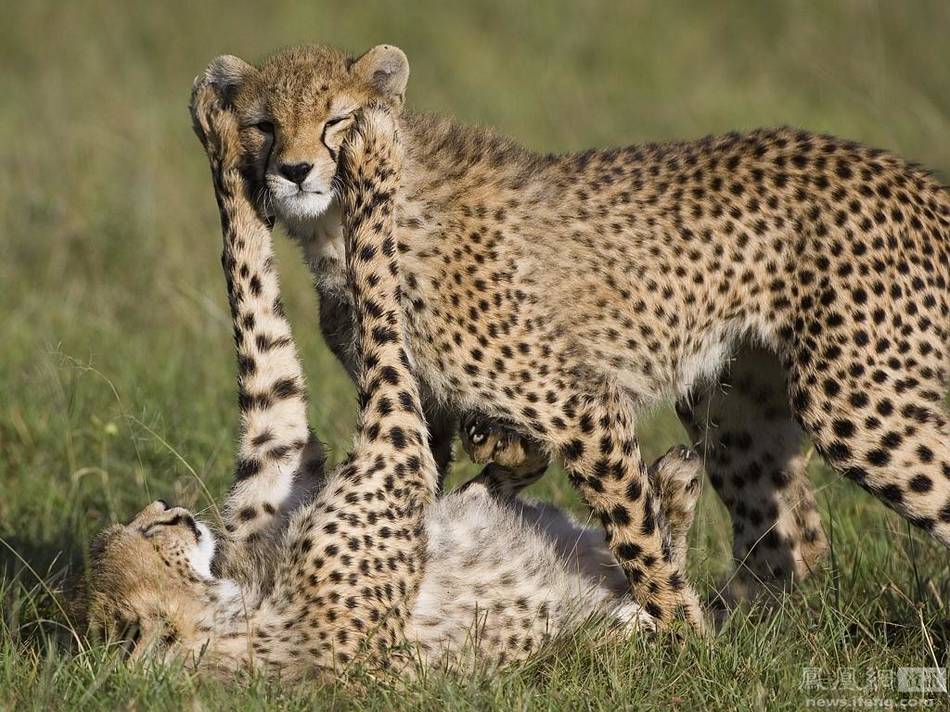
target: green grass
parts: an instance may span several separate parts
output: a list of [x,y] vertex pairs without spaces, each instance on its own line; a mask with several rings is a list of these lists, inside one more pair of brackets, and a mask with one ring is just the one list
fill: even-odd
[[[218,263],[219,235],[206,163],[190,131],[185,106],[191,79],[216,53],[232,52],[254,60],[281,44],[328,42],[359,51],[381,41],[399,43],[412,61],[411,104],[494,126],[536,149],[559,150],[697,135],[788,122],[890,148],[950,175],[950,5],[944,1],[630,2],[519,3],[491,0],[476,3],[152,2],[25,0],[5,6],[0,31],[0,349],[0,709],[134,708],[545,709],[800,709],[808,698],[842,699],[862,693],[802,689],[803,668],[822,668],[829,676],[852,667],[859,683],[872,671],[947,663],[948,551],[923,538],[860,491],[812,464],[833,552],[825,571],[777,611],[739,614],[713,642],[606,641],[582,634],[537,660],[496,673],[438,676],[404,685],[355,679],[288,690],[262,681],[218,683],[176,670],[124,668],[102,647],[78,653],[60,605],[65,572],[78,564],[89,535],[159,495],[198,509],[208,506],[202,487],[219,497],[227,484],[237,417],[230,332]],[[352,387],[318,338],[313,290],[293,248],[282,240],[278,248],[284,288],[310,375],[313,423],[338,456],[348,445],[355,405]],[[693,575],[706,591],[728,566],[728,525],[709,491],[694,530]],[[640,433],[651,457],[684,436],[668,412],[651,418]],[[553,473],[536,494],[578,507],[564,477]],[[900,699],[888,689],[863,695]],[[930,697],[937,709],[949,700]]]

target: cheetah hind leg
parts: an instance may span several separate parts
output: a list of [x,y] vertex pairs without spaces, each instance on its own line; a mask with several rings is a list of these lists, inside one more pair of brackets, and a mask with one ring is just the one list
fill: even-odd
[[712,604],[729,609],[737,603],[766,593],[785,591],[811,574],[823,559],[827,546],[813,491],[806,470],[806,458],[803,453],[804,434],[794,420],[788,401],[786,381],[779,358],[765,349],[748,346],[739,349],[728,371],[714,384],[693,394],[689,402],[677,403],[677,411],[703,461],[710,481],[731,516],[733,532],[733,558],[735,568]]
[[[903,354],[897,348],[903,333],[888,333],[882,329],[879,333],[880,344],[890,345],[891,352],[881,347],[882,353],[857,354],[853,364],[877,363],[877,367],[852,383],[821,375],[802,353],[790,373],[791,398],[796,410],[818,450],[834,468],[945,545],[950,547],[950,415],[944,402],[950,353],[917,349],[917,369],[910,374],[890,365],[901,361],[892,353]],[[916,335],[912,333],[906,337],[910,343]]]

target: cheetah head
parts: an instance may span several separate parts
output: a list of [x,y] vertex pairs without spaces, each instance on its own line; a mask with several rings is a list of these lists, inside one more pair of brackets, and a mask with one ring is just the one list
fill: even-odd
[[235,109],[240,122],[242,143],[247,155],[247,173],[255,193],[266,211],[289,223],[310,221],[324,214],[333,203],[339,151],[356,112],[371,102],[380,102],[395,111],[401,107],[409,73],[408,59],[398,47],[380,44],[354,60],[336,49],[315,46],[291,48],[274,54],[257,67],[231,55],[218,56],[206,69],[206,78],[221,94],[224,104]]
[[180,636],[191,634],[190,627],[218,586],[209,569],[216,544],[210,530],[183,508],[171,508],[161,500],[148,506],[127,525],[113,525],[96,536],[90,547],[89,567],[80,605],[91,634],[109,639],[124,641],[131,656],[136,657],[157,647],[171,648]]

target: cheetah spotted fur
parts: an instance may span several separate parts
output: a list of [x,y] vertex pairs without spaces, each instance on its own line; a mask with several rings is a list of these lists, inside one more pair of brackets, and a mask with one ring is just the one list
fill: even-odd
[[328,343],[352,373],[360,358],[354,329],[361,311],[347,288],[340,224],[345,214],[335,183],[340,135],[362,105],[381,100],[396,113],[406,157],[396,198],[401,266],[401,301],[436,460],[443,473],[460,415],[474,411],[507,424],[564,464],[572,481],[605,529],[608,545],[628,577],[635,598],[664,623],[680,612],[701,626],[698,600],[664,546],[656,524],[661,514],[636,440],[636,419],[656,403],[673,402],[708,460],[711,482],[732,515],[737,588],[783,584],[808,575],[826,547],[800,450],[806,434],[832,466],[940,541],[950,545],[950,427],[944,399],[950,367],[948,299],[950,220],[949,192],[926,171],[884,151],[787,127],[684,142],[557,155],[537,155],[494,133],[402,109],[410,69],[404,53],[384,44],[355,59],[328,47],[282,50],[255,67],[233,56],[218,57],[208,69],[212,80],[239,114],[249,177],[265,196],[264,206],[300,242],[320,293],[320,322]]
[[[352,454],[343,466],[325,476],[323,453],[307,427],[304,379],[280,298],[270,243],[270,226],[247,200],[233,118],[219,107],[215,91],[200,81],[191,100],[195,126],[210,158],[224,237],[223,259],[238,356],[241,428],[234,482],[224,508],[222,537],[218,540],[186,510],[155,501],[127,525],[108,528],[93,542],[86,607],[91,627],[115,635],[134,627],[133,657],[155,654],[221,672],[259,668],[293,680],[358,659],[393,666],[421,658],[393,646],[403,640],[416,645],[424,663],[456,663],[473,658],[499,663],[524,657],[550,638],[597,614],[626,629],[652,626],[649,616],[625,596],[626,584],[598,535],[553,507],[498,499],[477,484],[428,506],[436,477],[405,352],[397,299],[399,267],[392,218],[392,192],[400,161],[393,120],[382,110],[367,110],[344,151],[348,270],[355,297],[368,311],[361,323],[360,426]],[[698,493],[699,458],[678,448],[653,465],[652,476],[663,483],[670,527],[664,534],[681,557]]]

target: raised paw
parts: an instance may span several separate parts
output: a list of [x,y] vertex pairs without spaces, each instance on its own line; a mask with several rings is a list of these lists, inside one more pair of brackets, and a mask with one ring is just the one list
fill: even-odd
[[691,449],[684,446],[675,446],[650,466],[649,473],[651,484],[657,494],[660,510],[667,525],[663,534],[670,546],[674,565],[681,569],[685,569],[688,547],[688,533],[692,525],[701,492],[701,484],[704,472],[702,459]]
[[691,449],[684,446],[674,446],[664,455],[653,463],[650,468],[650,476],[657,489],[661,503],[671,525],[684,527],[688,529],[691,524],[699,498],[704,470],[702,459]]
[[238,167],[242,154],[239,122],[234,112],[224,107],[220,92],[207,75],[197,76],[193,84],[189,108],[192,119],[193,129],[204,147],[213,167],[225,170]]
[[344,178],[359,175],[358,170],[361,166],[370,168],[370,163],[381,160],[386,167],[398,173],[401,166],[402,150],[396,120],[388,108],[378,103],[372,103],[356,113],[355,121],[341,147],[340,168]]
[[492,422],[478,414],[471,414],[462,420],[460,431],[460,438],[464,449],[473,462],[483,464],[490,462],[494,453],[495,445],[502,433],[500,429],[493,427]]
[[534,441],[522,436],[498,422],[475,413],[464,418],[460,431],[460,435],[463,447],[471,459],[477,463],[493,463],[512,472],[533,472],[546,467],[548,462],[547,456]]

